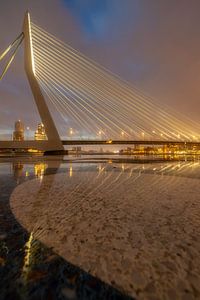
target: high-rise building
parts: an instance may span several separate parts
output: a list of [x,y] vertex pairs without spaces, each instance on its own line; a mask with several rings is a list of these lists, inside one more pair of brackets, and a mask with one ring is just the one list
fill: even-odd
[[13,140],[16,141],[23,141],[24,139],[24,124],[19,120],[15,122],[15,129],[13,133]]
[[41,123],[39,123],[38,126],[37,130],[35,132],[35,140],[47,140],[47,137],[45,131],[44,125]]

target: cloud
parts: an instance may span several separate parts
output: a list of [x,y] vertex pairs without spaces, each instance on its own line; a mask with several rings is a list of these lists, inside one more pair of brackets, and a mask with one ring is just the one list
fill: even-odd
[[[17,4],[13,5],[13,0],[6,0],[1,5],[0,32],[0,54],[7,46],[21,31],[24,12],[29,8],[34,22],[80,51],[130,82],[134,83],[149,94],[158,98],[161,103],[165,103],[199,121],[200,101],[200,91],[199,87],[200,73],[200,20],[199,16],[200,6],[199,0],[150,0],[68,0],[48,0],[38,1],[18,0]],[[24,72],[23,63],[23,49],[18,54],[15,61],[8,72],[3,82],[0,82],[0,102],[1,106],[0,115],[0,129],[3,126],[12,127],[16,119],[22,114],[24,123],[35,128],[39,118]],[[57,124],[60,124],[62,134],[65,134],[67,125],[64,126],[58,114],[53,113]],[[3,113],[10,110],[10,117],[6,118]]]

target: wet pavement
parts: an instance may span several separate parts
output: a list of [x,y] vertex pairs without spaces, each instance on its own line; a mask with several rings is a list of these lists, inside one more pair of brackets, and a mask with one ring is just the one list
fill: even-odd
[[[134,299],[200,299],[200,276],[197,262],[199,253],[198,206],[199,201],[198,188],[200,176],[200,165],[198,161],[186,162],[147,164],[134,164],[114,163],[110,160],[103,162],[74,161],[74,162],[38,159],[34,162],[28,159],[19,158],[9,162],[0,162],[0,299]],[[148,241],[146,256],[147,261],[144,265],[140,264],[140,275],[134,264],[134,258],[131,264],[123,264],[124,274],[133,269],[132,276],[132,294],[129,288],[125,288],[126,282],[121,281],[119,272],[115,270],[114,275],[111,281],[102,276],[92,276],[92,270],[86,266],[78,263],[77,250],[71,245],[72,251],[75,255],[75,259],[68,260],[66,256],[55,249],[54,245],[50,245],[46,240],[47,234],[45,229],[44,239],[40,237],[41,233],[39,228],[39,234],[33,234],[29,227],[31,222],[26,223],[27,216],[22,208],[17,215],[15,210],[11,209],[10,199],[11,195],[19,195],[17,188],[27,191],[27,187],[33,183],[39,184],[44,182],[44,178],[54,183],[51,192],[55,193],[56,188],[55,179],[61,186],[59,200],[63,197],[70,185],[65,186],[64,181],[74,180],[78,173],[76,184],[71,190],[72,194],[78,192],[79,202],[91,192],[90,188],[99,190],[98,199],[101,199],[104,194],[99,187],[103,187],[103,191],[107,190],[106,197],[110,195],[109,190],[115,189],[115,200],[121,187],[124,193],[128,192],[125,184],[128,180],[129,185],[139,189],[138,200],[142,197],[148,200],[145,205],[151,213],[142,215],[145,210],[136,211],[134,216],[136,220],[133,234],[129,235],[133,249],[138,249]],[[156,215],[148,206],[153,196],[146,197],[144,191],[150,195],[153,186],[157,187],[161,194],[165,192],[168,198],[167,203],[158,202],[161,197],[157,199],[158,205],[162,204],[163,211],[167,211],[167,217],[162,218],[162,211],[157,208],[156,212],[158,217],[155,223]],[[169,191],[184,190],[190,179],[192,183],[193,199],[184,198],[184,205],[177,206],[177,215],[172,215],[176,210],[176,203]],[[173,288],[166,282],[167,290],[160,291],[156,290],[160,278],[167,281],[168,275],[173,276],[177,276],[177,285]],[[179,252],[176,247],[176,234],[174,239],[168,235],[166,229],[170,228],[170,236],[175,232],[179,239]],[[24,207],[28,206],[30,199],[21,195],[21,200]],[[151,260],[151,253],[161,257],[165,256],[164,260],[157,259]],[[142,186],[141,178],[147,178],[148,188]],[[139,216],[146,219],[146,225],[141,225],[138,221]],[[156,277],[152,280],[151,270],[158,270]],[[161,240],[157,241],[152,233],[154,229]],[[155,251],[155,245],[162,249],[167,249],[163,252]],[[119,256],[112,259],[120,266]],[[59,226],[53,222],[50,226],[59,230]],[[160,232],[158,228],[161,222],[165,229]],[[150,272],[146,279],[144,275],[146,268]],[[188,223],[189,227],[184,225],[184,217]],[[140,253],[135,253],[135,258],[139,259]],[[36,189],[36,185],[34,191],[30,191],[32,198]],[[113,265],[110,259],[110,270]],[[131,278],[127,274],[127,282]],[[183,218],[179,217],[182,210]],[[67,245],[63,239],[63,245]],[[120,194],[121,199],[125,198]],[[138,187],[135,182],[139,182]],[[82,257],[80,252],[78,257]],[[48,200],[46,204],[48,209]]]
[[[27,299],[33,300],[44,299],[133,299],[110,286],[70,263],[53,252],[52,249],[35,239],[30,240],[30,234],[19,223],[11,211],[9,202],[10,196],[15,187],[29,180],[43,176],[47,173],[54,173],[59,171],[56,167],[48,168],[47,164],[42,162],[23,164],[23,158],[18,161],[13,163],[4,163],[0,164],[0,263],[0,299],[4,300]],[[31,257],[29,257],[29,250],[31,246]]]

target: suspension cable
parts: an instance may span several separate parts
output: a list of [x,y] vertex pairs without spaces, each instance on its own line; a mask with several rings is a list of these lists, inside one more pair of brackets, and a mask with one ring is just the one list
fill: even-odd
[[17,52],[24,38],[24,34],[22,32],[16,39],[6,50],[2,55],[1,54],[0,60],[16,45],[16,47],[11,57],[7,63],[1,75],[0,76],[0,81],[2,80],[9,68],[16,55]]

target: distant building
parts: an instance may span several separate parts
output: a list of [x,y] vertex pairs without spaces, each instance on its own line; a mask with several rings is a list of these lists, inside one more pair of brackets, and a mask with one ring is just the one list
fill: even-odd
[[23,141],[24,139],[24,124],[19,120],[15,122],[15,129],[13,133],[13,140],[16,141]]
[[39,123],[38,126],[37,131],[36,129],[35,134],[34,136],[35,140],[47,140],[47,137],[45,131],[44,125],[41,123]]

